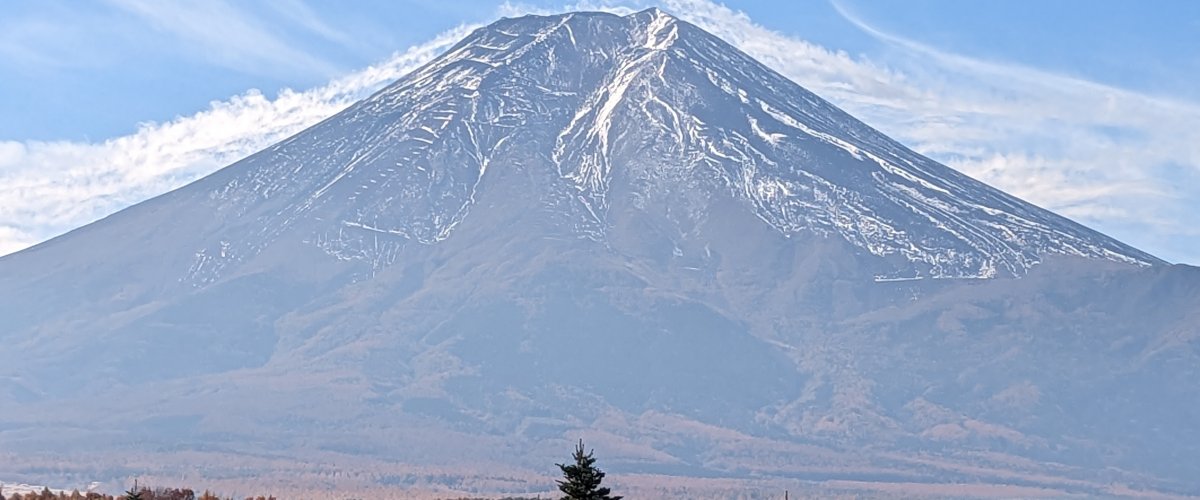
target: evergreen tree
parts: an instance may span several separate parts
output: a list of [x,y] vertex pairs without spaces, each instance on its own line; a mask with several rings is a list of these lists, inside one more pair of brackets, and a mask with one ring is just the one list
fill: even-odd
[[143,496],[141,491],[135,491],[136,487],[134,489],[130,489],[125,493],[124,500],[143,500]]
[[610,496],[610,489],[600,486],[605,473],[594,466],[596,461],[591,452],[586,453],[583,442],[581,439],[573,455],[574,463],[568,465],[556,464],[562,471],[564,479],[557,482],[561,492],[566,495],[561,500],[621,500],[622,496]]

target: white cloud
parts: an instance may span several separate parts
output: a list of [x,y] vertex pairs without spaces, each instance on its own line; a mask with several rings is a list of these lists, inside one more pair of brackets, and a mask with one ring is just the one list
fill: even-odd
[[1200,208],[1200,142],[1200,104],[1148,95],[1018,65],[981,61],[931,48],[876,29],[834,4],[848,21],[888,46],[886,63],[849,55],[775,33],[752,22],[746,15],[705,0],[664,0],[667,9],[730,42],[781,73],[912,148],[997,187],[1172,260],[1200,263],[1200,232],[1190,221]]
[[143,124],[136,133],[98,143],[78,142],[0,141],[0,256],[98,219],[127,206],[178,187],[312,125],[421,65],[468,33],[469,27],[458,27],[429,42],[393,56],[384,64],[370,67],[334,81],[325,86],[302,92],[284,90],[273,100],[253,90],[225,101],[213,102],[208,110],[168,122]]
[[[1139,93],[1020,65],[979,60],[935,49],[876,29],[834,3],[848,21],[889,46],[897,54],[890,63],[935,97],[921,106],[908,106],[911,118],[901,120],[873,114],[871,109],[862,109],[860,114],[906,144],[973,176],[1170,259],[1200,263],[1200,233],[1191,223],[1192,214],[1200,209],[1200,183],[1187,181],[1200,177],[1200,104]],[[897,109],[906,109],[904,101],[890,104]],[[855,102],[841,103],[854,112]]]
[[[829,49],[768,30],[741,13],[705,0],[664,0],[662,7],[730,42],[790,78],[906,144],[986,182],[1108,232],[1167,258],[1200,262],[1200,235],[1188,222],[1200,207],[1200,156],[1200,106],[1132,92],[1017,65],[986,62],[951,54],[882,32],[843,11],[848,20],[890,47],[886,58],[874,60]],[[253,91],[213,105],[207,111],[162,124],[144,124],[136,134],[99,143],[0,143],[0,252],[43,239],[188,182],[320,120],[429,59],[467,33],[461,27],[375,67],[360,71],[320,88],[302,92],[286,91],[272,100]],[[565,8],[628,12],[650,3],[632,0],[617,2],[582,2]],[[334,41],[342,35],[312,20],[292,20]],[[504,4],[499,13],[510,16],[540,11],[520,4]]]

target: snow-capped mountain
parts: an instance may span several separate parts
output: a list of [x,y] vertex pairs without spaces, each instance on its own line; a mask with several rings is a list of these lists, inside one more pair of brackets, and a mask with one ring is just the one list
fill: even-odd
[[[716,477],[753,482],[873,478],[881,481],[1018,483],[1050,492],[1108,495],[1115,483],[1159,491],[1196,492],[1197,388],[1200,276],[975,181],[902,146],[697,27],[653,9],[626,16],[588,12],[504,19],[476,31],[434,61],[331,118],[203,179],[0,261],[0,408],[0,447],[0,473],[61,484],[83,477],[111,480],[134,471],[94,466],[122,453],[148,453],[150,472],[173,478],[193,469],[197,449],[212,454],[211,476],[318,478],[356,487],[441,485],[451,477],[505,487],[461,487],[455,492],[539,491],[545,466],[582,433],[612,454],[616,472]],[[64,468],[57,450],[69,450],[79,463]],[[345,474],[324,464],[348,464],[364,474]]]
[[[235,166],[209,185],[211,196],[232,213],[273,207],[256,221],[267,233],[231,235],[200,250],[188,279],[200,283],[216,279],[227,264],[252,256],[283,229],[299,224],[311,225],[309,240],[333,256],[387,262],[399,243],[433,244],[448,237],[475,207],[475,195],[493,178],[521,169],[544,169],[540,192],[532,193],[581,235],[601,240],[610,226],[614,183],[622,183],[637,200],[664,200],[686,191],[671,214],[682,239],[688,227],[707,216],[707,198],[727,196],[788,237],[805,232],[838,236],[867,252],[899,262],[895,276],[980,277],[1023,274],[1046,255],[1063,254],[1145,265],[1160,262],[1154,257],[1005,194],[910,151],[718,39],[655,8],[632,15],[578,14],[501,21],[476,31],[436,60],[333,118]],[[536,156],[539,166],[511,160],[517,154]]]

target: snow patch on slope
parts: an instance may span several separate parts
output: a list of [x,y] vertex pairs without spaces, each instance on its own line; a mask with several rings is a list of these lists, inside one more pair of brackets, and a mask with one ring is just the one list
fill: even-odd
[[[1021,276],[1046,255],[1062,254],[1147,265],[1157,259],[1000,192],[908,150],[698,28],[654,9],[622,17],[597,12],[507,19],[478,30],[437,59],[335,117],[252,158],[209,193],[233,217],[253,216],[257,227],[237,237],[225,236],[198,250],[184,280],[202,287],[298,225],[313,226],[305,240],[337,259],[370,262],[373,270],[388,266],[405,244],[434,245],[448,238],[469,215],[491,176],[507,175],[514,166],[494,163],[499,151],[548,159],[558,181],[531,195],[547,200],[549,209],[565,213],[580,237],[603,239],[609,223],[610,193],[616,177],[634,178],[634,199],[666,199],[682,189],[707,192],[720,185],[764,222],[788,237],[807,232],[842,238],[872,255],[909,262],[887,278]],[[674,211],[693,221],[702,220],[707,208],[694,203]]]

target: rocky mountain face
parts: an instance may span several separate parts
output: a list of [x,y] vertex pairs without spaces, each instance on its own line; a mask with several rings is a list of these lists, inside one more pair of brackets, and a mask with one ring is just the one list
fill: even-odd
[[[363,471],[362,485],[445,487],[481,491],[530,491],[547,485],[551,465],[581,434],[603,452],[614,473],[719,478],[744,482],[853,480],[868,483],[981,483],[1096,495],[1135,489],[1198,493],[1200,271],[1170,264],[917,155],[693,25],[654,9],[622,17],[597,12],[505,19],[476,31],[441,57],[336,116],[197,182],[0,261],[0,406],[0,450],[13,452],[0,472],[61,484],[72,478],[109,479],[148,470],[171,478],[201,462],[209,475],[330,479],[338,467]],[[155,457],[142,465],[95,465],[128,455]],[[38,465],[67,451],[77,458],[70,467]]]

